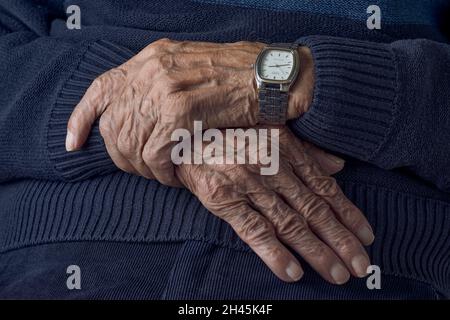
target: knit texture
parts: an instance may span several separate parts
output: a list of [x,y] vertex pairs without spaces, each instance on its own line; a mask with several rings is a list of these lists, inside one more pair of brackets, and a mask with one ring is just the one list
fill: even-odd
[[358,41],[348,39],[321,37],[310,37],[299,40],[301,44],[307,45],[311,50],[314,57],[315,73],[315,86],[313,104],[309,112],[296,123],[296,128],[303,132],[305,137],[319,141],[328,148],[366,161],[372,159],[386,140],[392,128],[393,120],[397,112],[396,103],[397,89],[397,72],[394,58],[389,46],[377,43]]
[[69,153],[65,149],[65,141],[67,130],[67,124],[74,107],[81,99],[84,93],[95,78],[100,74],[106,71],[125,62],[134,55],[131,51],[104,41],[98,41],[89,45],[81,59],[76,70],[66,82],[57,97],[55,105],[51,112],[48,129],[48,138],[47,136],[49,154],[50,158],[55,164],[55,169],[62,178],[71,181],[82,180],[99,175],[110,173],[117,170],[112,161],[107,154],[103,140],[99,133],[98,121],[94,126],[90,137],[87,144],[83,146],[83,150]]
[[[48,1],[9,2],[0,4],[0,69],[5,80],[0,82],[0,283],[0,297],[180,298],[327,299],[388,298],[450,298],[450,198],[447,192],[449,185],[449,129],[450,46],[444,42],[437,20],[429,24],[384,24],[382,32],[367,30],[360,21],[314,12],[291,10],[253,9],[234,4],[208,4],[196,1],[76,1],[82,11],[82,30],[67,30],[64,11],[71,1]],[[65,129],[71,112],[93,80],[102,73],[126,61],[146,45],[162,37],[182,40],[298,42],[311,47],[315,64],[314,100],[310,111],[289,124],[296,134],[346,158],[346,168],[336,176],[347,197],[363,211],[374,228],[377,240],[368,250],[373,263],[381,267],[384,284],[381,291],[368,291],[363,280],[353,279],[348,286],[338,287],[328,284],[307,267],[304,279],[294,285],[282,283],[274,276],[225,223],[206,210],[189,191],[173,188],[119,171],[108,156],[96,123],[85,147],[80,152],[68,153],[64,151]],[[69,261],[90,270],[84,291],[75,294],[61,289],[60,275],[46,281]],[[421,36],[429,40],[397,40]],[[97,269],[106,265],[107,276]]]

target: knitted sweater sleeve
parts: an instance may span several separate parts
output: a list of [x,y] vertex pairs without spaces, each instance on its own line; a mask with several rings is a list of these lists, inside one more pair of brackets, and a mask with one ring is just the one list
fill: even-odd
[[0,4],[0,74],[2,78],[0,82],[0,182],[22,178],[29,178],[72,181],[117,170],[107,154],[97,127],[95,127],[83,151],[69,153],[65,152],[64,143],[67,121],[74,107],[95,77],[107,70],[127,60],[134,54],[128,50],[104,41],[71,41],[49,36],[48,31],[50,13],[48,8],[33,1],[11,1],[6,5]]
[[434,184],[445,191],[450,189],[450,45],[422,39],[412,40],[402,40],[387,44],[324,36],[311,36],[297,40],[312,49],[315,65],[315,83],[313,103],[307,113],[290,124],[292,129],[300,136],[324,148],[368,162],[385,169],[401,168]]

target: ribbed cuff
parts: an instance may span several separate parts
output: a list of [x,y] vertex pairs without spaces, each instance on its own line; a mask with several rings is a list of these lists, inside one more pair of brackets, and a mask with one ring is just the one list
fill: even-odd
[[106,71],[119,65],[130,59],[135,54],[126,48],[117,46],[107,41],[98,41],[89,45],[82,56],[78,65],[66,81],[58,95],[50,116],[47,139],[50,158],[53,162],[56,170],[65,180],[72,181],[82,180],[94,176],[110,173],[117,170],[107,152],[102,138],[99,132],[98,121],[93,128],[87,142],[80,151],[70,152],[65,151],[65,141],[68,121],[73,110],[95,78]]
[[298,43],[308,46],[312,52],[315,67],[315,85],[313,102],[308,112],[298,119],[290,123],[292,130],[302,137],[330,150],[336,151],[366,161],[374,157],[388,137],[396,114],[397,78],[394,56],[389,47],[385,44],[324,36],[312,36],[299,39]]

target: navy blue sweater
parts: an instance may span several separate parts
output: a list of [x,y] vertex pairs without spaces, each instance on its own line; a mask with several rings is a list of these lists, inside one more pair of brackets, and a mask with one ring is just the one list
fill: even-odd
[[[377,1],[382,11],[382,30],[369,30],[366,26],[366,9],[373,1],[216,0],[206,1],[140,1],[136,0],[20,1],[0,0],[0,216],[0,297],[192,298],[429,298],[450,297],[450,62],[449,28],[443,24],[450,16],[447,1]],[[90,84],[99,74],[122,63],[151,42],[163,38],[227,42],[243,40],[270,42],[298,42],[310,47],[314,56],[316,80],[312,108],[303,116],[289,124],[297,135],[346,158],[346,167],[336,178],[346,194],[366,214],[376,233],[376,242],[368,249],[373,263],[380,266],[383,276],[382,290],[367,290],[364,280],[356,279],[341,287],[328,284],[308,269],[303,280],[292,285],[280,282],[234,233],[228,225],[211,214],[187,190],[164,187],[158,183],[118,171],[107,154],[96,126],[84,150],[70,154],[65,152],[64,142],[68,117]],[[65,286],[65,267],[77,263],[83,271],[83,290],[70,292]],[[65,10],[72,3],[81,7],[81,30],[68,30]]]

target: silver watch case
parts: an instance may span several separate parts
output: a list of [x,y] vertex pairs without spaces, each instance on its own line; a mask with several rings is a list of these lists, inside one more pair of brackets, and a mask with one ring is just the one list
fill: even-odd
[[[288,92],[292,86],[295,82],[299,73],[300,67],[300,61],[299,54],[297,49],[283,47],[273,46],[268,46],[261,50],[257,58],[256,62],[254,66],[255,74],[256,81],[258,90],[260,89],[263,84],[280,84],[280,92]],[[286,80],[274,80],[264,79],[259,73],[261,61],[267,51],[271,51],[272,50],[277,50],[289,52],[293,55],[293,65],[291,73]]]

